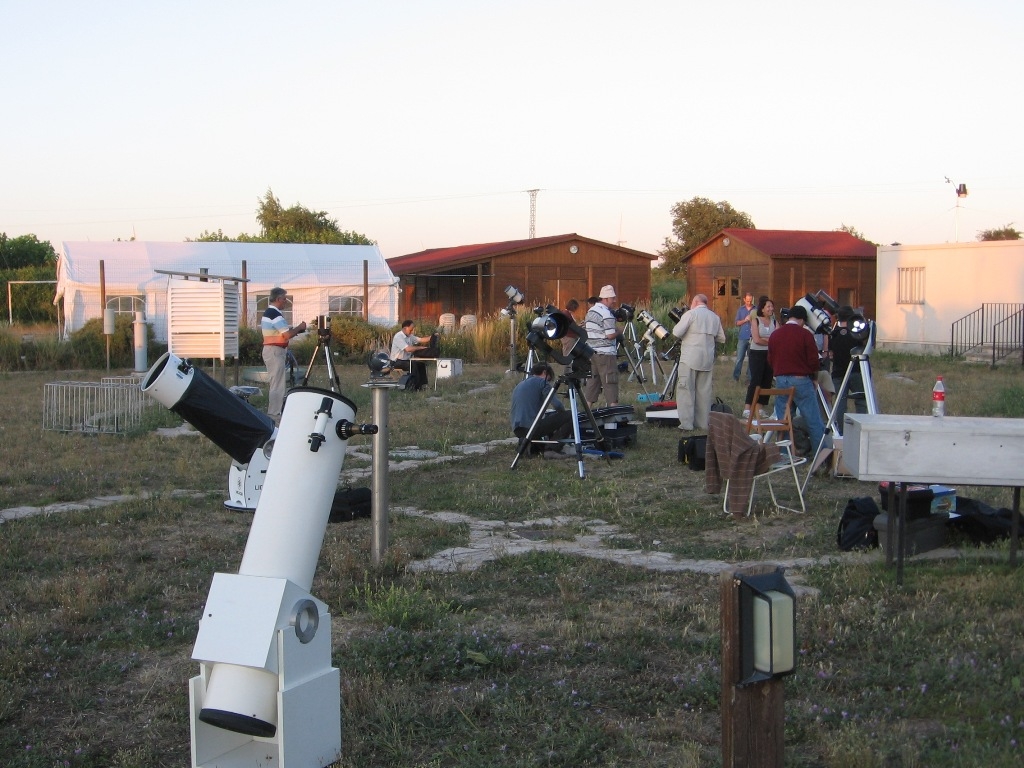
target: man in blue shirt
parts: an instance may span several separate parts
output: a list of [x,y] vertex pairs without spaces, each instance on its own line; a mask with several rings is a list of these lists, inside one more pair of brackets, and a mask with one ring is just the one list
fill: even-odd
[[[753,299],[752,293],[747,292],[744,297],[744,302],[737,311],[735,319],[735,326],[739,328],[738,342],[735,366],[733,372],[733,379],[738,381],[742,372],[743,363],[749,349],[751,338],[751,322],[755,322]],[[748,379],[749,377],[749,366],[748,368]]]
[[268,416],[279,426],[286,392],[286,363],[288,343],[290,339],[306,330],[306,323],[302,322],[297,326],[290,328],[281,311],[287,304],[287,294],[284,288],[274,287],[270,293],[268,306],[261,318],[261,329],[263,340],[262,356],[268,371],[269,389]]
[[[513,389],[510,415],[513,432],[521,441],[525,438],[552,388],[550,383],[555,379],[552,367],[545,363],[538,363],[531,368],[530,375]],[[538,422],[530,439],[539,440],[567,440],[572,433],[572,415],[556,397],[552,397],[547,406],[555,410],[543,415]]]

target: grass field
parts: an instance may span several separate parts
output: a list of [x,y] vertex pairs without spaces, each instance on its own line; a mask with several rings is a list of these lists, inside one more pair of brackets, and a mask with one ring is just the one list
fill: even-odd
[[[721,497],[704,493],[703,475],[680,467],[675,458],[678,431],[645,425],[621,462],[590,461],[583,481],[570,461],[525,460],[510,471],[513,447],[465,456],[454,447],[508,437],[507,408],[513,381],[500,366],[473,366],[434,392],[391,394],[391,449],[412,446],[459,459],[391,473],[391,505],[517,524],[561,515],[619,526],[605,546],[691,559],[740,563],[801,560],[786,576],[807,594],[798,601],[798,668],[785,682],[787,766],[1019,766],[1024,735],[1024,570],[1008,568],[1006,545],[983,550],[964,544],[955,558],[909,563],[902,588],[877,553],[841,554],[834,542],[839,515],[849,497],[878,495],[870,484],[818,475],[808,484],[808,515],[775,514],[759,503],[756,516],[737,521],[721,513]],[[375,569],[369,557],[370,525],[366,520],[329,526],[312,592],[330,606],[334,619],[334,660],[342,676],[344,766],[720,766],[719,576],[685,570],[654,570],[548,551],[498,558],[473,572],[421,572],[409,565],[469,539],[467,523],[396,514],[385,564]],[[132,498],[98,508],[29,517],[0,526],[0,764],[25,768],[189,765],[188,681],[198,666],[189,658],[212,573],[237,571],[251,517],[222,509],[229,458],[204,437],[160,438],[154,429],[181,422],[159,406],[150,410],[145,427],[128,436],[61,434],[41,430],[42,384],[55,379],[99,379],[99,372],[0,374],[4,393],[0,510],[122,494]],[[935,374],[945,374],[948,415],[1024,416],[1022,370],[876,353],[873,357],[879,408],[886,413],[928,413]],[[365,367],[343,366],[342,389],[359,406],[359,420],[371,420]],[[716,393],[738,411],[744,395],[725,360],[716,369]],[[538,539],[569,541],[581,532],[579,522],[531,526]],[[960,487],[960,494],[1009,507],[1009,490]],[[638,386],[626,384],[624,401],[634,401]]]

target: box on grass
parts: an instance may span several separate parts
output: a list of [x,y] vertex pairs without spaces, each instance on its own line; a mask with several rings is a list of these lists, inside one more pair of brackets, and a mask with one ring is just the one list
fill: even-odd
[[[923,553],[944,546],[946,542],[947,524],[949,517],[948,513],[936,513],[920,518],[907,520],[905,530],[905,551],[908,556]],[[874,525],[879,534],[879,542],[884,552],[888,557],[887,544],[887,535],[889,520],[887,513],[875,516]]]
[[679,420],[677,403],[674,401],[664,401],[646,406],[645,412],[647,423],[662,426],[669,426],[676,427],[680,424]]
[[439,379],[449,378],[462,375],[463,371],[463,361],[460,359],[448,359],[440,358],[437,362],[437,370],[436,377]]
[[[908,490],[908,498],[907,511],[908,519],[914,519],[927,516],[936,513],[947,513],[956,511],[956,489],[942,485],[934,484],[932,485],[909,485]],[[879,482],[880,506],[882,510],[888,511],[888,481]]]

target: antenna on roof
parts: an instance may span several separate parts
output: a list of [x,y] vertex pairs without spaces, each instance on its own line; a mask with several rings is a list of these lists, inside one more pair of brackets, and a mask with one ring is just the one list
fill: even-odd
[[[959,237],[958,233],[959,227],[959,212],[961,207],[960,200],[968,196],[968,192],[966,184],[960,182],[955,188],[955,192],[957,199],[955,209],[955,242],[959,242]],[[952,184],[953,183],[947,175],[945,178],[946,183]]]
[[536,207],[536,200],[539,189],[526,190],[530,196],[530,207],[529,230],[529,239],[535,239]]

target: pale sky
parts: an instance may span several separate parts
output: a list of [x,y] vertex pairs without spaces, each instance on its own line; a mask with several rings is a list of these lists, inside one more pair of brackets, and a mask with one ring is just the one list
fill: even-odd
[[[0,0],[0,232],[52,241],[136,239],[181,241],[209,230],[255,233],[257,201],[269,187],[286,207],[299,203],[377,241],[387,258],[423,249],[528,237],[530,189],[537,189],[536,236],[574,233],[654,253],[671,233],[671,205],[698,196],[728,201],[762,229],[833,229],[849,224],[877,243],[973,242],[978,231],[1012,224],[1024,230],[1024,107],[1022,103],[1024,4],[1018,0],[864,0],[856,4],[815,0],[619,0],[300,0],[109,1]],[[957,206],[960,182],[970,193]]]

